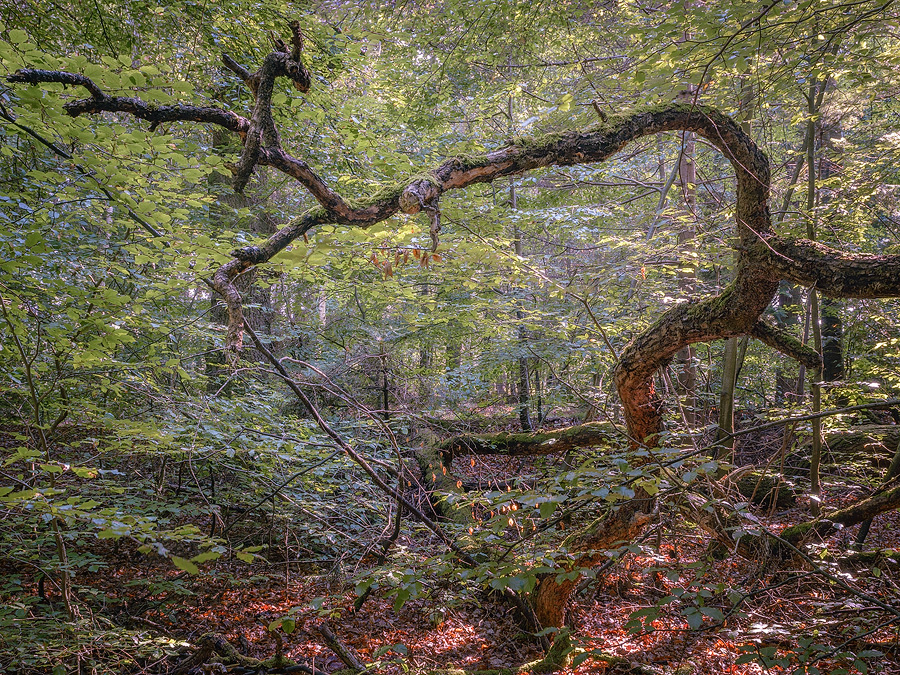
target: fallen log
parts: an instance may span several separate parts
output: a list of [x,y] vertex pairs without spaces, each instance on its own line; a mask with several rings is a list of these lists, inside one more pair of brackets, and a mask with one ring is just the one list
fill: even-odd
[[354,672],[363,672],[366,668],[366,664],[358,653],[351,647],[343,643],[331,629],[327,622],[323,621],[318,626],[318,630],[322,636],[327,646]]
[[225,637],[220,634],[211,632],[203,635],[196,641],[196,651],[184,659],[171,671],[171,675],[183,675],[208,663],[216,655],[223,663],[238,666],[245,670],[262,673],[275,671],[287,673],[303,673],[307,675],[329,675],[312,666],[283,657],[280,653],[273,657],[264,660],[242,655]]
[[455,457],[470,455],[534,456],[565,452],[577,448],[593,447],[608,444],[616,438],[619,433],[610,422],[592,422],[556,430],[516,433],[503,432],[488,434],[464,434],[453,437],[439,444],[438,449],[444,456],[445,463],[449,465]]
[[856,459],[868,455],[876,465],[888,465],[900,441],[900,425],[864,425],[843,430],[830,432],[825,435],[825,442],[832,455],[838,458],[851,457]]
[[824,537],[829,536],[842,527],[850,527],[871,519],[880,514],[900,508],[900,477],[888,483],[871,496],[821,518],[788,527],[779,536],[793,545],[803,542],[813,536]]

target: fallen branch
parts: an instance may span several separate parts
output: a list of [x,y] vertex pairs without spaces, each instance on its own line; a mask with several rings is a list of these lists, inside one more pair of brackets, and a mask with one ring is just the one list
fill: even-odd
[[825,537],[835,532],[842,527],[850,527],[871,519],[880,514],[900,508],[900,478],[891,481],[881,488],[873,495],[842,509],[836,511],[822,518],[789,527],[782,531],[780,537],[794,546],[814,536]]
[[322,621],[317,628],[322,636],[327,646],[350,668],[357,672],[361,672],[366,669],[366,665],[358,653],[353,648],[346,645],[335,635],[326,621]]
[[201,636],[196,644],[197,650],[185,659],[170,671],[170,675],[183,675],[206,664],[215,655],[222,659],[223,663],[239,666],[245,670],[261,672],[304,673],[308,675],[329,675],[313,666],[297,662],[279,655],[263,660],[242,655],[222,634],[209,632]]

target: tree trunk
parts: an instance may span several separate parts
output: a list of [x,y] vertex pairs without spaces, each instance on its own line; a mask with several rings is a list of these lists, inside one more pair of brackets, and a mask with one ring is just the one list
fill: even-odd
[[607,551],[632,541],[640,534],[653,517],[646,512],[653,501],[643,495],[628,502],[606,516],[597,520],[582,531],[567,538],[560,547],[572,554],[572,558],[562,573],[564,577],[554,573],[541,575],[531,597],[537,619],[543,627],[561,627],[565,625],[565,610],[569,599],[579,580],[579,574],[565,574],[581,567],[592,567],[604,558]]
[[[807,168],[808,178],[807,201],[807,236],[810,241],[816,241],[816,163],[815,158],[817,117],[820,109],[817,105],[817,80],[811,77],[808,98],[807,134],[810,141],[807,146]],[[820,468],[822,449],[822,433],[821,418],[814,418],[811,423],[812,431],[812,447],[810,461],[810,510],[815,515],[819,515],[821,499]],[[814,340],[815,351],[822,354],[822,339],[819,319],[818,294],[814,286],[809,290],[810,318]],[[812,395],[812,414],[821,412],[821,390],[822,368],[819,366],[810,371],[810,387]],[[824,81],[820,86],[825,87]]]
[[[479,155],[449,158],[406,184],[350,202],[328,185],[305,160],[293,156],[282,146],[272,105],[276,79],[287,78],[303,93],[311,87],[310,76],[296,50],[269,52],[255,74],[235,63],[229,66],[249,87],[255,101],[251,118],[218,107],[178,104],[157,106],[133,96],[111,96],[84,74],[22,68],[6,78],[12,84],[60,83],[86,89],[91,96],[66,102],[63,110],[72,117],[122,112],[150,122],[152,130],[162,123],[181,121],[213,124],[235,134],[244,144],[235,170],[235,188],[242,191],[255,166],[270,166],[292,178],[318,202],[318,206],[295,218],[259,246],[247,246],[231,252],[233,257],[213,274],[210,284],[225,299],[228,309],[227,351],[237,355],[243,348],[244,326],[243,299],[234,282],[251,267],[265,263],[311,229],[326,224],[367,227],[389,218],[400,211],[412,216],[424,210],[429,217],[435,247],[440,230],[439,200],[444,192],[551,166],[574,166],[604,161],[638,138],[669,131],[692,132],[702,137],[729,158],[736,175],[736,249],[740,255],[734,280],[716,297],[679,303],[623,349],[614,377],[633,444],[657,444],[663,428],[662,410],[652,385],[655,371],[668,366],[679,350],[694,343],[745,335],[759,336],[759,320],[782,279],[809,286],[830,297],[878,298],[900,296],[900,255],[848,254],[813,241],[780,237],[773,229],[769,212],[770,169],[767,157],[728,115],[693,101],[665,104],[611,116],[584,132],[571,130],[538,138],[518,137],[512,142]],[[803,351],[772,329],[763,330],[769,344],[804,359]]]
[[[721,393],[719,399],[719,407],[718,426],[716,438],[716,442],[726,448],[728,454],[723,458],[727,463],[733,455],[734,449],[734,440],[731,436],[734,430],[734,405],[740,347],[738,337],[726,339],[723,357]],[[715,454],[718,458],[718,446]]]
[[[676,377],[680,391],[684,398],[683,406],[685,422],[688,426],[694,425],[697,420],[697,396],[696,391],[697,369],[695,361],[695,351],[692,345],[687,345],[678,352],[676,360],[677,364]],[[687,212],[684,216],[688,222],[692,222],[696,216],[696,166],[694,161],[695,145],[694,133],[686,132],[682,136],[682,146],[679,164],[679,170],[682,194]],[[695,295],[696,273],[696,260],[693,242],[695,235],[695,228],[691,225],[686,225],[678,233],[679,252],[682,258],[678,272],[679,289],[683,297],[690,298]]]

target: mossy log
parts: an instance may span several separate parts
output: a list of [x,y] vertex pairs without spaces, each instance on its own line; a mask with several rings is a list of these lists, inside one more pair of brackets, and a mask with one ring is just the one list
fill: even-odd
[[563,452],[577,448],[591,447],[609,444],[616,436],[616,430],[610,422],[593,422],[555,430],[518,433],[503,432],[490,434],[465,434],[453,437],[439,444],[438,449],[444,456],[448,464],[456,457],[474,454],[479,455],[534,456]]
[[754,471],[740,477],[735,484],[739,493],[752,504],[763,507],[770,507],[774,504],[777,509],[786,509],[796,505],[797,493],[794,484],[777,474],[772,475]]
[[[210,632],[203,635],[196,641],[196,651],[181,662],[171,671],[173,675],[182,675],[196,669],[205,664],[215,655],[220,658],[223,663],[239,666],[248,670],[264,672],[275,669],[284,670],[311,675],[328,675],[313,666],[297,662],[279,655],[264,660],[242,655],[225,637],[220,634]],[[281,651],[279,641],[279,652]]]
[[786,528],[781,534],[781,538],[795,545],[814,536],[823,537],[828,536],[836,531],[840,526],[850,527],[871,519],[880,514],[900,508],[900,477],[888,483],[870,497],[859,501],[847,507],[838,510],[822,518],[806,522]]
[[886,466],[890,461],[900,442],[900,425],[865,425],[844,430],[830,432],[825,435],[825,441],[832,455],[838,458],[870,458],[873,463]]
[[836,558],[837,563],[845,570],[854,570],[866,567],[876,566],[884,568],[886,567],[894,569],[900,568],[900,550],[888,549],[879,549],[879,550],[851,552]]

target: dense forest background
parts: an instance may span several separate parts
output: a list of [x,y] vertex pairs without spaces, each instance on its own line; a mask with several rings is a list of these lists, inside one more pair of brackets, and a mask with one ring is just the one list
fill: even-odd
[[[672,130],[639,137],[607,161],[553,159],[473,182],[369,222],[328,220],[308,169],[353,209],[366,210],[435,182],[431,172],[451,158],[468,171],[509,148],[526,155],[584,129],[600,134],[641,111],[719,110],[769,158],[771,222],[779,234],[819,242],[895,277],[900,238],[900,12],[891,0],[733,2],[447,0],[435,2],[2,0],[0,17],[0,670],[25,673],[350,672],[735,672],[900,672],[897,508],[900,504],[900,306],[897,280],[830,298],[827,283],[781,283],[762,318],[781,338],[731,327],[681,348],[651,379],[665,424],[660,435],[636,438],[615,386],[619,360],[666,312],[723,293],[743,265],[735,160],[701,130]],[[264,60],[274,51],[306,73],[273,80],[272,129],[298,165],[248,157],[247,129],[208,123],[211,108],[257,123]],[[246,325],[241,350],[217,274],[293,227],[290,244],[231,275]]]

